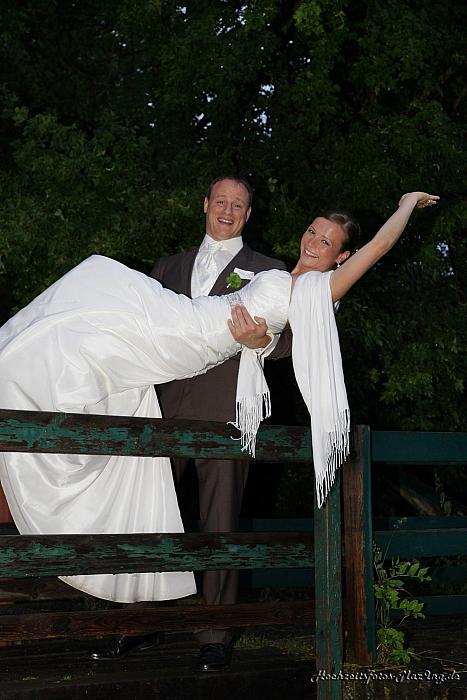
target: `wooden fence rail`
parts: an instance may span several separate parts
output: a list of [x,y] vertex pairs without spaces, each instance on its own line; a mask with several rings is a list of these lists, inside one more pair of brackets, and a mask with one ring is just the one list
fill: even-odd
[[[175,611],[155,610],[151,616],[151,625],[157,620],[167,629],[176,629],[189,618],[194,628],[207,625],[223,627],[235,624],[270,624],[273,618],[304,623],[316,620],[317,640],[316,667],[334,673],[342,668],[342,627],[340,517],[339,475],[334,489],[325,507],[315,512],[315,528],[322,536],[316,559],[313,563],[313,536],[301,533],[205,535],[195,534],[34,536],[0,535],[0,576],[30,576],[72,573],[90,573],[173,570],[269,567],[308,567],[314,563],[317,595],[316,615],[309,604],[286,604],[269,612],[264,606],[217,606],[213,609],[187,608],[182,615]],[[243,458],[235,428],[218,423],[186,421],[0,410],[0,451],[82,454],[112,454],[145,456]],[[24,631],[35,638],[40,637],[96,634],[96,629],[109,631],[108,620],[128,621],[118,630],[133,633],[149,629],[147,616],[116,616],[113,610],[107,615],[94,611],[89,613],[29,615],[25,616],[7,615],[4,639],[18,639]],[[309,429],[265,425],[260,428],[257,438],[256,461],[311,462],[311,438]],[[341,681],[326,681],[318,684],[318,700],[340,700],[343,695]],[[98,625],[98,619],[107,621]]]
[[[0,410],[0,451],[75,454],[107,454],[196,458],[241,459],[246,457],[241,450],[238,430],[228,424],[203,421],[138,418],[66,413]],[[258,432],[255,461],[312,462],[310,428],[266,425],[262,425]]]
[[39,639],[77,639],[115,634],[116,629],[121,634],[129,635],[151,633],[158,631],[177,631],[198,630],[204,628],[246,627],[261,625],[277,625],[312,624],[315,618],[313,601],[284,603],[264,603],[260,605],[243,604],[211,606],[181,606],[172,608],[154,607],[83,611],[36,613],[3,615],[1,619],[1,639],[10,642]]
[[18,578],[33,576],[64,576],[88,574],[185,571],[191,570],[273,568],[304,568],[313,565],[313,535],[306,533],[282,533],[234,533],[224,534],[202,533],[160,534],[72,535],[5,535],[0,537],[0,577]]

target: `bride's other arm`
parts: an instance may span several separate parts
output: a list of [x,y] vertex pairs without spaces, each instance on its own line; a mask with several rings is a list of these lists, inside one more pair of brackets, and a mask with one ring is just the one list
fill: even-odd
[[431,195],[424,192],[412,192],[403,195],[400,200],[398,208],[371,240],[359,250],[350,257],[337,269],[332,274],[330,284],[333,302],[341,299],[358,280],[381,258],[391,249],[401,236],[412,213],[415,208],[422,208],[436,204],[439,199],[437,195]]

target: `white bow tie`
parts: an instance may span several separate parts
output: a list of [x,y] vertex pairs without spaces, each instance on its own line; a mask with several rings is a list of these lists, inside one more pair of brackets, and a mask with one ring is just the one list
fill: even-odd
[[223,246],[223,242],[221,241],[215,241],[211,242],[206,242],[202,245],[200,249],[200,253],[205,252],[209,252],[209,253],[213,254],[219,250],[221,250]]
[[196,263],[198,270],[200,289],[200,293],[203,295],[207,295],[211,289],[220,272],[215,257],[216,253],[222,249],[222,241],[205,243],[200,249]]

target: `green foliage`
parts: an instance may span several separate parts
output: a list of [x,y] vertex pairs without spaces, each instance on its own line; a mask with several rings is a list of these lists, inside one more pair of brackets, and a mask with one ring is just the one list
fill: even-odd
[[106,254],[146,270],[158,255],[177,251],[196,243],[203,233],[202,199],[209,179],[227,171],[248,176],[255,186],[255,202],[246,233],[253,246],[292,262],[302,233],[319,208],[344,207],[357,213],[369,238],[394,207],[403,191],[423,188],[442,195],[438,210],[417,213],[400,244],[344,299],[338,316],[354,422],[370,422],[374,428],[465,430],[465,307],[467,198],[464,179],[466,103],[466,5],[459,0],[433,1],[428,8],[422,0],[367,0],[357,4],[344,0],[262,0],[252,3],[211,0],[185,4],[147,0],[87,3],[28,0],[2,8],[0,19],[1,152],[0,257],[1,315],[5,318],[91,251]]
[[414,619],[424,618],[422,611],[424,603],[412,598],[401,597],[401,593],[408,593],[404,588],[404,580],[413,579],[422,582],[427,582],[432,580],[427,574],[429,568],[423,567],[417,562],[402,561],[398,558],[392,559],[388,568],[385,567],[384,556],[380,549],[374,544],[374,561],[375,579],[374,588],[377,628],[377,645],[378,661],[382,663],[409,663],[411,658],[415,656],[413,648],[405,646],[404,632],[394,627],[391,620],[391,611],[399,611],[402,615],[399,625],[410,617]]
[[157,256],[169,252],[178,246],[185,247],[191,242],[178,228],[195,231],[199,225],[193,204],[187,191],[167,191],[151,167],[149,140],[134,128],[119,125],[113,115],[106,115],[90,136],[74,125],[62,125],[53,115],[41,114],[30,116],[26,110],[15,107],[10,114],[17,134],[12,150],[13,164],[9,172],[0,173],[0,181],[4,197],[0,205],[1,254],[0,259],[5,287],[17,305],[23,305],[72,266],[88,255],[98,253],[123,260],[138,267],[149,267]]
[[275,638],[249,632],[245,632],[235,643],[236,649],[255,650],[269,648],[274,648],[282,653],[299,659],[308,660],[312,658],[313,652],[313,646],[309,637],[301,636]]

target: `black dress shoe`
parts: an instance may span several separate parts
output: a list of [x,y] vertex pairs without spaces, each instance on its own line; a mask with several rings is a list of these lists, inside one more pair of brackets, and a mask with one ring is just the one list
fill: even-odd
[[105,660],[115,660],[120,659],[135,651],[143,651],[159,645],[164,641],[164,633],[153,633],[155,634],[140,636],[131,636],[121,635],[112,640],[105,648],[100,651],[91,653],[91,658],[98,661]]
[[209,643],[201,646],[198,657],[196,667],[200,671],[204,672],[221,671],[226,669],[230,666],[232,650],[232,645],[226,645],[219,643]]

